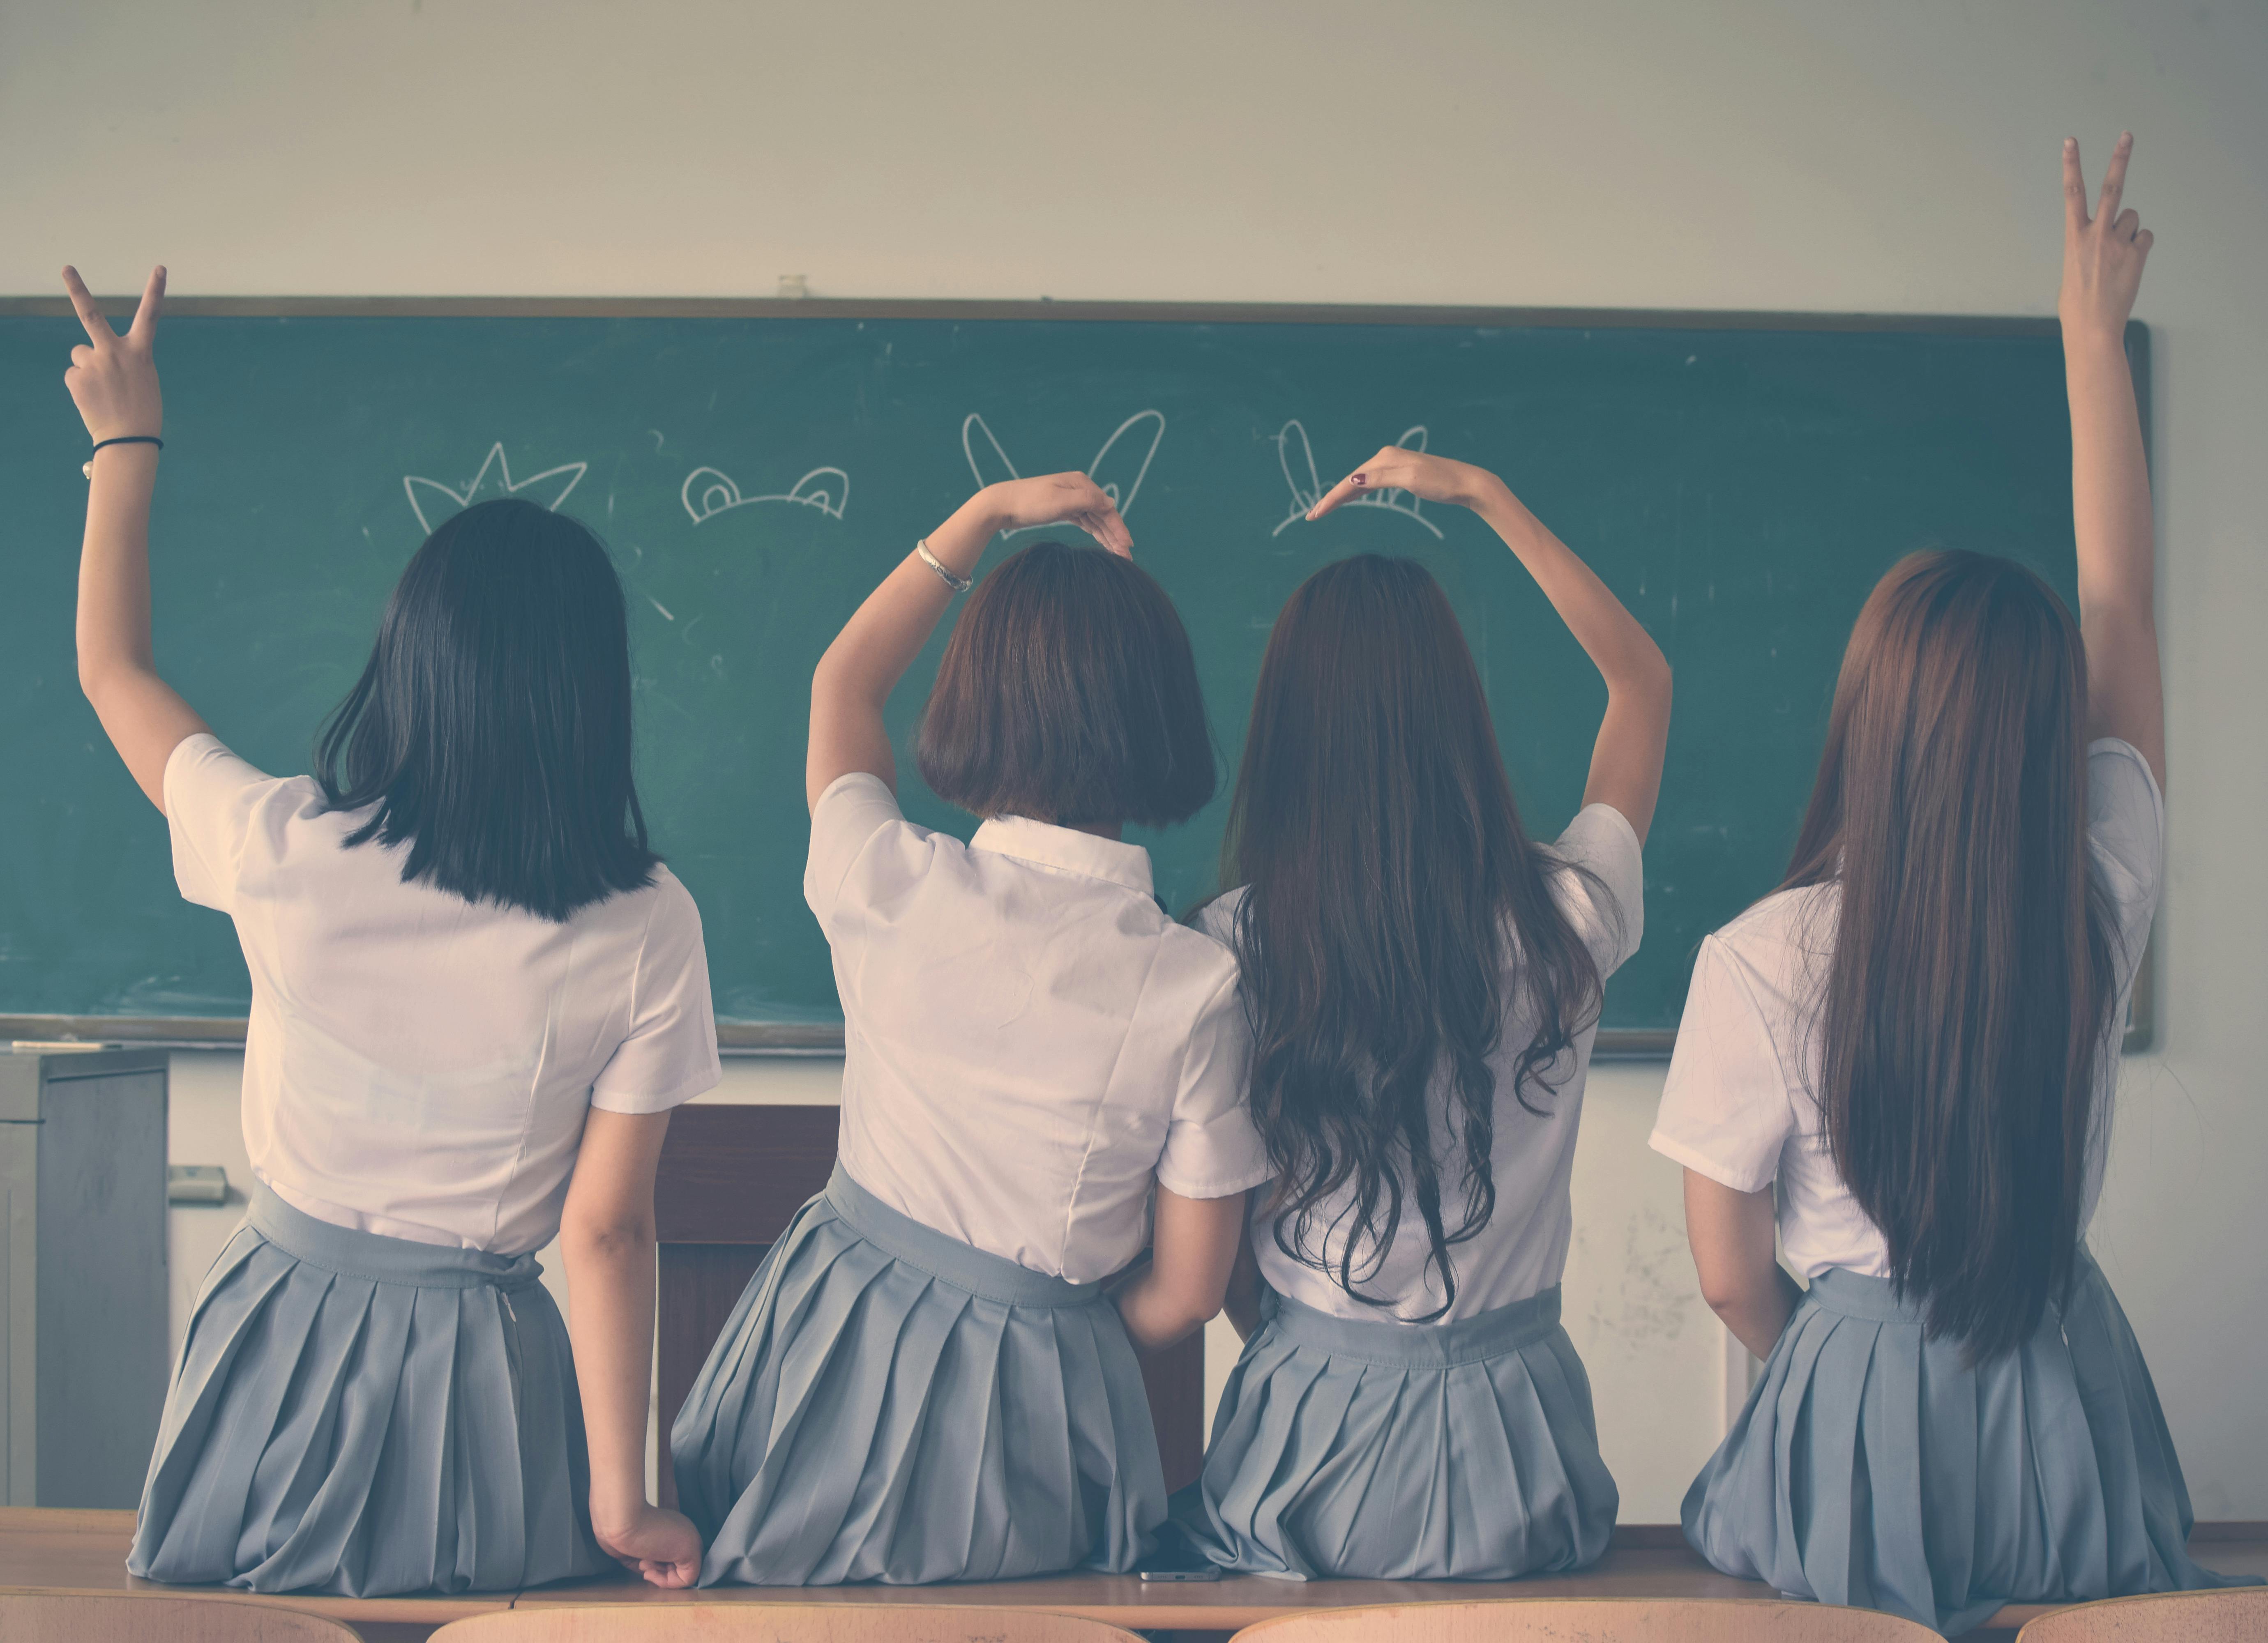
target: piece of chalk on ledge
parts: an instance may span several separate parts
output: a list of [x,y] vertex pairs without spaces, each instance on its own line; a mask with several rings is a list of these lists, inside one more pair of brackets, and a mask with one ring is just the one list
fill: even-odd
[[224,1167],[209,1165],[169,1165],[167,1171],[167,1199],[172,1204],[224,1204],[229,1197],[229,1185]]

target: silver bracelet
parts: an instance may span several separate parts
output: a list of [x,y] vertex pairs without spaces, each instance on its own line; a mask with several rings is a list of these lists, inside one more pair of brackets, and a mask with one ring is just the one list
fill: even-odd
[[930,551],[926,544],[926,539],[917,541],[916,551],[919,557],[947,586],[954,594],[966,593],[973,585],[973,577],[958,576]]

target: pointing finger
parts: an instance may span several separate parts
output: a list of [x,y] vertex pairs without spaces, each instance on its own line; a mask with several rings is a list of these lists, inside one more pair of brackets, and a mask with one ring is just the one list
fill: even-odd
[[91,341],[99,348],[116,340],[116,334],[97,304],[75,268],[66,266],[63,270],[63,280],[71,303]]
[[161,264],[151,270],[128,336],[146,348],[153,344],[155,333],[163,304],[166,281],[166,269]]
[[2096,217],[2098,221],[2107,217],[2116,221],[2123,195],[2123,188],[2133,142],[2131,132],[2121,136],[2105,171]]

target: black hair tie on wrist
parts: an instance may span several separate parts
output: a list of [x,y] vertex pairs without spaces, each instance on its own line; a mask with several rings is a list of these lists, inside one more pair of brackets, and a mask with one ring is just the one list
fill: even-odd
[[89,457],[83,465],[83,474],[91,480],[92,475],[92,455],[107,446],[130,444],[150,444],[162,451],[164,441],[156,436],[124,436],[111,437],[96,442],[92,448]]

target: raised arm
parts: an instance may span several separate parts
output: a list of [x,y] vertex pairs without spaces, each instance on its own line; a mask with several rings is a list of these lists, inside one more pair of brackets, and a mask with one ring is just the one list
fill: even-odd
[[1654,642],[1589,568],[1532,514],[1496,475],[1474,466],[1389,446],[1321,498],[1306,517],[1318,519],[1353,496],[1388,488],[1404,489],[1424,499],[1464,505],[1488,522],[1520,560],[1604,678],[1609,699],[1595,744],[1583,802],[1609,803],[1628,820],[1641,841],[1646,838],[1659,794],[1671,704],[1671,669]]
[[[77,638],[80,683],[108,736],[138,785],[162,812],[165,766],[178,743],[208,727],[155,671],[151,638],[147,531],[159,451],[155,443],[108,444],[93,452],[79,580]],[[156,438],[162,431],[162,404],[152,349],[166,285],[166,269],[153,268],[130,330],[122,338],[103,316],[75,268],[63,269],[66,287],[89,341],[74,348],[64,381],[93,441]]]
[[2154,237],[2120,202],[2133,139],[2124,135],[2106,167],[2099,204],[2091,219],[2077,142],[2066,138],[2063,154],[2066,229],[2059,301],[2073,437],[2073,481],[2080,619],[2088,669],[2088,736],[2121,737],[2141,752],[2162,787],[2165,780],[2163,694],[2154,603],[2154,546],[2150,490],[2133,384],[2122,339]]
[[[895,788],[895,762],[882,714],[889,694],[933,631],[955,590],[917,550],[902,561],[853,615],[821,659],[813,677],[806,769],[806,803],[813,805],[835,781],[851,772],[870,772]],[[1005,482],[980,490],[924,541],[928,554],[958,581],[966,582],[992,537],[1000,531],[1059,523],[1075,524],[1111,552],[1130,555],[1131,539],[1109,498],[1083,473],[1071,473]]]

